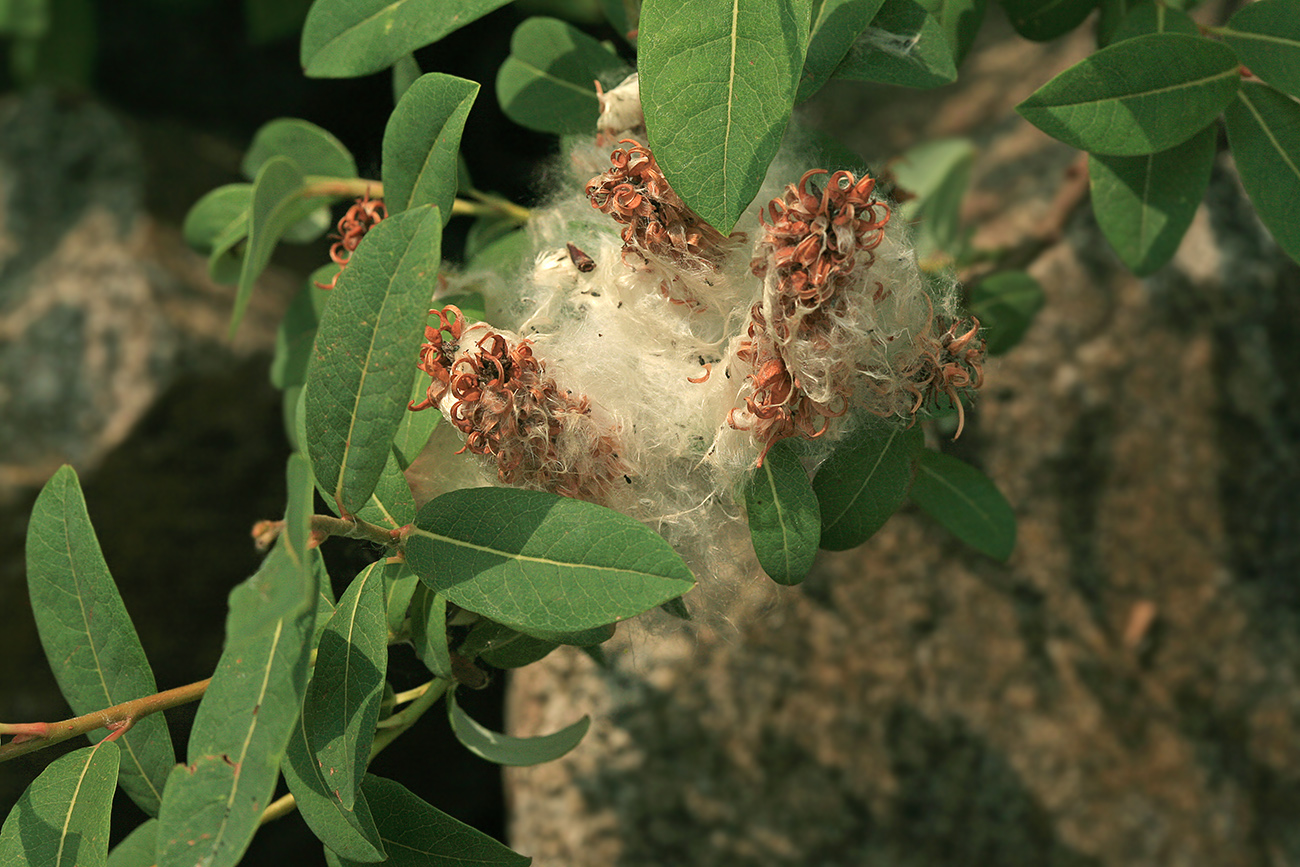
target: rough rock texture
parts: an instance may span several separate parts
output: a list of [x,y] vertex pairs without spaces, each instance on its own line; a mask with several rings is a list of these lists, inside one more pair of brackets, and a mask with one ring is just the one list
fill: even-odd
[[821,116],[870,135],[871,156],[887,155],[921,137],[967,132],[984,150],[969,207],[981,246],[1021,248],[1049,298],[1023,344],[990,367],[987,386],[959,444],[934,443],[985,468],[1016,508],[1020,539],[1011,563],[1001,566],[965,548],[915,510],[904,510],[861,550],[824,555],[800,589],[742,588],[715,624],[689,634],[633,626],[622,633],[607,674],[577,652],[561,652],[515,675],[509,700],[514,734],[552,731],[587,711],[596,717],[587,741],[561,762],[507,773],[514,846],[543,867],[698,865],[1300,865],[1300,536],[1297,368],[1300,269],[1281,255],[1254,219],[1225,157],[1174,266],[1143,282],[1124,272],[1085,207],[1071,211],[1059,239],[1041,231],[1056,221],[1077,155],[1013,117],[1009,107],[1089,48],[1084,35],[1046,48],[1003,37],[967,62],[970,84],[890,105],[824,101]]

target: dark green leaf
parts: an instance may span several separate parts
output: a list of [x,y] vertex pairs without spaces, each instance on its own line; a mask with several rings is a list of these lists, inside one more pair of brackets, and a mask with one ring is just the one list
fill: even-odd
[[316,479],[343,513],[354,514],[368,502],[389,458],[391,443],[405,413],[430,297],[440,262],[441,218],[436,208],[426,206],[385,219],[367,234],[351,258],[322,317],[305,388],[306,440]]
[[1258,0],[1240,8],[1219,32],[1253,74],[1272,86],[1294,97],[1300,97],[1300,8],[1294,0]]
[[639,53],[640,85],[649,133],[649,144],[673,189],[708,223],[726,235],[756,194],[788,123],[803,66],[810,24],[811,0],[699,0],[687,4],[676,0],[647,0],[642,7]]
[[618,35],[631,44],[635,46],[635,36],[640,6],[640,0],[601,0],[602,7],[611,26]]
[[237,226],[240,237],[245,236],[248,215],[252,200],[253,184],[237,183],[224,185],[208,192],[188,212],[182,229],[185,242],[194,249],[203,253],[213,252],[216,241],[231,233]]
[[51,6],[50,0],[8,0],[0,5],[0,33],[8,36],[34,39],[43,36],[50,26]]
[[417,404],[425,399],[431,380],[421,372],[416,374],[408,403],[408,410],[403,416],[392,443],[392,455],[400,469],[405,471],[418,456],[427,443],[432,433],[442,418],[440,411],[435,407],[428,407],[419,411],[410,411],[409,406],[413,403]]
[[957,459],[932,450],[923,450],[917,463],[916,477],[911,490],[912,500],[964,543],[999,561],[1006,561],[1014,550],[1016,531],[1016,520],[1012,508],[991,480],[976,468]]
[[582,739],[590,725],[590,717],[584,716],[576,722],[553,734],[529,738],[512,737],[488,730],[470,717],[460,708],[453,691],[448,693],[446,700],[452,729],[460,742],[471,752],[490,762],[510,766],[530,766],[555,760],[572,750]]
[[878,82],[916,88],[931,88],[954,82],[957,74],[952,48],[939,21],[915,0],[886,0],[870,27],[862,33],[833,74],[838,78]]
[[[26,555],[28,588],[41,642],[61,690],[75,714],[85,714],[158,692],[155,679],[134,627],[107,566],[89,518],[75,471],[64,465],[44,487],[34,505],[27,532]],[[162,714],[145,717],[122,736],[121,786],[147,814],[156,816],[168,773],[176,758]],[[103,732],[93,732],[92,741],[103,737]]]
[[976,36],[984,19],[986,8],[986,0],[919,0],[920,4],[939,22],[953,52],[953,63],[959,67],[973,45]]
[[[462,823],[431,806],[396,782],[368,774],[363,790],[371,805],[380,836],[388,853],[387,867],[522,867],[527,867],[531,860],[516,853],[481,832]],[[340,867],[349,867],[356,862],[327,853],[327,861]]]
[[882,526],[904,502],[912,477],[912,460],[924,442],[919,427],[904,428],[882,420],[864,419],[861,424],[818,470],[812,485],[820,504],[822,521],[821,546],[828,550],[844,550],[862,544]]
[[458,182],[457,164],[460,142],[466,119],[479,90],[479,84],[442,73],[430,73],[420,77],[408,88],[389,119],[383,139],[383,180],[386,205],[390,215],[424,204],[432,204],[440,208],[443,225],[450,219]]
[[1118,42],[1146,34],[1170,32],[1194,36],[1199,36],[1199,30],[1194,21],[1184,13],[1166,6],[1147,2],[1133,8],[1122,20],[1111,37],[1111,42]]
[[916,197],[899,205],[899,217],[918,226],[915,242],[920,256],[941,252],[957,257],[962,236],[961,225],[961,205],[968,190],[976,152],[974,145],[968,139],[941,139],[923,143],[908,150],[892,166],[898,186]]
[[817,499],[800,460],[787,442],[779,441],[769,449],[762,465],[754,469],[745,486],[744,493],[751,539],[760,564],[769,577],[783,585],[799,584],[811,569],[820,542],[821,518]]
[[885,0],[818,0],[814,3],[808,48],[795,102],[803,102],[816,93],[830,78],[856,39],[868,27]]
[[317,270],[290,304],[277,330],[276,345],[270,373],[272,385],[281,389],[304,384],[320,316],[329,297],[329,290],[322,290],[315,284],[329,281],[337,269],[335,265],[326,265]]
[[414,591],[410,607],[412,643],[416,653],[433,674],[447,680],[453,679],[446,627],[446,598],[422,584]]
[[1233,50],[1203,38],[1174,33],[1156,33],[1125,40],[1101,50],[1056,76],[1017,107],[1019,113],[1046,133],[1066,143],[1092,153],[1134,156],[1163,151],[1186,141],[1210,123],[1232,99],[1239,82],[1238,62]]
[[326,771],[326,777],[343,809],[352,810],[367,766],[387,670],[387,630],[384,564],[376,561],[359,574],[350,585],[320,639],[316,664],[303,709],[309,744],[317,760]]
[[614,636],[616,629],[616,624],[605,624],[600,626],[578,631],[554,631],[531,629],[526,633],[533,637],[555,642],[559,644],[581,647],[588,647],[597,645],[609,640]]
[[619,57],[596,40],[566,23],[553,18],[534,17],[526,20],[515,29],[511,42],[511,54],[500,67],[496,81],[496,93],[503,112],[514,122],[531,129],[558,134],[594,134],[599,113],[599,106],[594,81],[617,83],[631,71]]
[[987,350],[990,355],[998,355],[1007,351],[1020,341],[1044,302],[1044,292],[1036,279],[1022,271],[1000,272],[981,281],[972,289],[969,310],[986,330]]
[[510,280],[532,261],[533,245],[528,232],[523,230],[513,231],[494,241],[475,253],[466,266],[466,272],[483,271],[491,271],[499,275],[502,280]]
[[[415,518],[416,508],[414,498],[401,466],[397,453],[391,448],[386,463],[367,502],[357,513],[359,519],[390,530],[397,529],[410,523]],[[437,410],[431,410],[428,415],[438,415]]]
[[272,3],[265,0],[244,0],[243,6],[245,25],[248,40],[252,45],[259,46],[295,36],[300,32],[303,22],[311,4],[311,0],[276,0]]
[[414,50],[433,43],[506,3],[510,0],[315,0],[304,24],[301,47],[301,63],[308,77],[338,78],[362,76],[383,70]]
[[357,168],[351,153],[333,134],[321,127],[304,120],[293,118],[280,118],[263,125],[255,135],[241,164],[242,173],[250,179],[255,178],[263,165],[272,158],[278,156],[285,157],[294,162],[303,174],[328,176],[342,178],[354,178],[357,174]]
[[7,816],[0,831],[0,864],[13,867],[103,867],[108,861],[109,826],[113,795],[119,769],[119,751],[116,743],[105,741],[96,745],[82,748],[56,759],[33,781]]
[[499,488],[453,490],[429,502],[421,509],[406,544],[407,561],[425,583],[461,607],[522,630],[579,631],[626,619],[687,592],[695,584],[687,566],[666,542],[643,524],[603,507],[541,492]]
[[1247,83],[1243,85],[1236,99],[1228,108],[1226,114],[1228,138],[1243,185],[1264,224],[1270,231],[1279,245],[1292,259],[1300,261],[1300,221],[1296,214],[1296,204],[1300,199],[1300,105],[1278,92],[1264,85]]
[[1039,41],[1048,41],[1064,35],[1082,23],[1097,4],[1097,0],[1000,0],[1013,27],[1021,35],[1028,39]]
[[1102,230],[1124,263],[1139,276],[1150,275],[1173,257],[1207,189],[1216,147],[1216,127],[1211,125],[1188,141],[1169,150],[1144,156],[1126,157],[1092,155],[1089,161],[1089,176],[1094,213]]
[[152,867],[156,861],[156,844],[158,825],[157,819],[148,819],[136,828],[124,839],[111,849],[108,855],[107,867]]
[[414,55],[408,54],[396,60],[392,67],[392,82],[394,105],[398,103],[409,88],[423,73]]
[[402,562],[384,564],[384,577],[386,592],[387,627],[390,633],[395,634],[400,631],[406,619],[414,591],[419,585],[419,577]]
[[483,650],[477,658],[499,669],[511,669],[526,666],[543,658],[561,645],[555,642],[518,633],[512,639],[494,647]]

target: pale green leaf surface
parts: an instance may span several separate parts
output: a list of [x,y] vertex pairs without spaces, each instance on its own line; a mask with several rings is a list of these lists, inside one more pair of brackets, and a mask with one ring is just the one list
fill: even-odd
[[1016,533],[1016,520],[1012,508],[991,480],[976,468],[948,455],[924,449],[917,464],[916,477],[911,490],[912,500],[964,543],[999,561],[1006,561],[1014,549]]
[[448,693],[446,699],[451,727],[457,738],[469,751],[490,762],[508,766],[531,766],[555,760],[571,751],[581,740],[590,726],[590,717],[584,716],[574,723],[552,734],[528,738],[514,737],[491,731],[472,719],[459,705],[453,691]]
[[1300,97],[1300,4],[1293,0],[1257,0],[1238,9],[1220,33],[1252,73],[1273,87],[1295,97]]
[[219,239],[233,231],[233,227],[240,226],[239,233],[243,237],[252,200],[253,184],[236,183],[221,186],[208,192],[192,206],[186,216],[182,229],[184,239],[191,248],[203,253],[210,253]]
[[402,97],[409,88],[423,73],[414,55],[408,54],[396,59],[391,70],[392,78],[393,100],[395,105],[400,101]]
[[461,138],[466,120],[479,90],[478,83],[439,73],[430,73],[420,77],[405,92],[390,117],[385,130],[382,147],[385,202],[390,216],[424,204],[433,204],[439,208],[444,226],[450,218],[458,184],[458,157]]
[[905,501],[912,478],[912,461],[924,441],[919,426],[907,428],[881,420],[864,419],[861,424],[819,469],[813,481],[813,489],[820,504],[822,523],[821,546],[828,550],[844,550],[862,544],[881,527]]
[[152,867],[156,861],[156,846],[158,823],[157,819],[148,819],[136,828],[125,838],[110,850],[106,867]]
[[357,167],[351,154],[341,141],[326,129],[307,121],[295,118],[279,118],[264,125],[257,131],[241,164],[242,173],[250,179],[255,178],[261,167],[273,157],[282,156],[292,160],[304,175],[318,175],[350,179],[357,175]]
[[1045,300],[1043,289],[1036,279],[1022,271],[1009,271],[996,274],[982,280],[972,289],[968,309],[980,321],[986,341],[988,355],[999,355],[1009,350],[1022,339]]
[[814,95],[830,78],[858,36],[871,22],[886,0],[821,0],[814,5],[808,46],[795,102],[802,102]]
[[953,82],[957,75],[952,48],[938,19],[916,0],[886,0],[870,26],[858,38],[833,74],[837,78],[884,83],[916,88],[932,88]]
[[751,539],[760,564],[769,577],[781,585],[792,585],[800,583],[811,569],[820,543],[821,519],[817,498],[800,460],[787,442],[779,441],[768,450],[762,465],[753,470],[743,490]]
[[426,584],[462,607],[518,629],[569,632],[603,626],[635,615],[691,590],[695,580],[678,554],[660,537],[638,521],[603,507],[541,492],[499,488],[453,490],[425,504],[406,543],[407,561]]
[[[89,518],[75,471],[64,465],[43,488],[34,505],[27,532],[26,559],[28,588],[41,642],[61,691],[75,715],[81,715],[156,693],[156,681],[134,627],[107,566]],[[176,758],[163,716],[157,713],[140,720],[122,737],[121,786],[148,815],[157,815],[166,778]],[[91,732],[91,740],[100,740],[105,732]]]
[[103,867],[108,861],[109,825],[113,794],[118,776],[120,755],[116,742],[102,742],[69,753],[55,760],[33,781],[7,816],[0,831],[0,867]]
[[674,191],[709,224],[726,235],[757,192],[788,123],[803,66],[810,24],[811,0],[699,0],[687,4],[676,0],[647,0],[641,10],[639,50],[640,87],[645,110],[650,146]]
[[956,256],[961,237],[961,205],[968,190],[976,152],[974,145],[968,139],[939,139],[913,147],[891,164],[898,186],[916,197],[899,205],[899,217],[917,226],[916,244],[920,257],[939,251]]
[[1039,41],[1048,41],[1063,35],[1078,26],[1097,5],[1097,0],[1000,0],[1009,20],[1018,33],[1028,39]]
[[1016,107],[1026,120],[1057,139],[1091,153],[1134,156],[1163,151],[1186,141],[1210,123],[1231,102],[1239,83],[1238,60],[1231,49],[1221,44],[1178,33],[1154,33],[1118,42],[1065,70]]
[[1263,84],[1244,83],[1236,99],[1228,108],[1226,114],[1228,138],[1242,183],[1263,222],[1283,250],[1294,260],[1300,261],[1300,216],[1297,212],[1297,204],[1300,200],[1300,104]]
[[385,219],[365,236],[340,279],[318,329],[313,362],[309,365],[305,390],[305,430],[307,447],[315,477],[338,509],[353,515],[369,500],[389,458],[391,443],[405,413],[429,302],[440,262],[441,218],[436,208],[426,206]]

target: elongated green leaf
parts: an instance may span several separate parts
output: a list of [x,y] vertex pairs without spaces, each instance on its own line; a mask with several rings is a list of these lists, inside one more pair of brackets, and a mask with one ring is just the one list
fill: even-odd
[[387,626],[390,633],[398,633],[406,619],[414,592],[419,585],[419,577],[403,562],[385,563],[384,575],[386,598]]
[[991,355],[998,355],[1007,351],[1020,341],[1044,302],[1044,292],[1038,281],[1024,271],[1010,271],[993,275],[981,281],[972,289],[969,310],[986,330],[987,352]]
[[408,410],[403,416],[392,443],[392,452],[399,468],[405,471],[420,454],[442,417],[440,412],[433,406],[420,411],[409,411],[409,405],[424,401],[431,379],[417,371],[408,403]]
[[329,282],[338,266],[328,265],[317,270],[290,304],[277,330],[275,352],[272,363],[270,376],[273,386],[282,389],[304,384],[306,377],[306,370],[311,357],[320,316],[329,298],[329,292],[316,287],[316,282]]
[[590,725],[590,717],[584,716],[576,722],[550,735],[527,738],[512,737],[489,730],[471,718],[457,703],[454,691],[448,693],[446,700],[452,730],[462,745],[475,754],[493,763],[510,766],[530,766],[555,760],[569,752],[580,742]]
[[407,561],[425,583],[461,607],[521,630],[579,631],[626,619],[687,592],[695,584],[687,566],[664,540],[639,522],[600,506],[535,491],[493,488],[455,490],[430,501],[421,509],[406,544]]
[[886,0],[870,27],[864,31],[833,73],[836,78],[878,82],[916,88],[929,88],[951,83],[957,75],[952,48],[939,21],[922,5],[914,0]]
[[[371,805],[381,838],[389,856],[384,863],[390,867],[518,867],[526,867],[531,859],[518,854],[479,831],[466,825],[431,806],[396,782],[368,774],[365,782],[364,791]],[[354,862],[326,852],[327,862],[334,867],[350,867]]]
[[430,73],[420,77],[408,88],[389,119],[383,139],[383,180],[386,205],[390,215],[424,204],[432,204],[440,208],[443,225],[450,219],[458,181],[457,167],[460,142],[465,122],[479,90],[479,84],[442,73]]
[[530,129],[559,134],[594,134],[599,113],[599,106],[594,81],[616,82],[632,71],[619,57],[596,40],[566,23],[553,18],[534,17],[526,20],[515,29],[511,42],[511,53],[499,69],[496,81],[497,97],[503,111],[512,121]]
[[1228,137],[1242,182],[1261,219],[1284,251],[1294,260],[1300,261],[1300,221],[1296,214],[1296,204],[1300,199],[1300,105],[1267,86],[1247,83],[1243,85],[1236,99],[1228,108],[1226,115]]
[[1171,32],[1192,36],[1199,36],[1199,30],[1194,21],[1184,13],[1164,5],[1146,2],[1135,7],[1126,15],[1112,34],[1110,42],[1118,42],[1146,34]]
[[387,669],[387,632],[384,564],[376,561],[359,574],[350,585],[320,639],[316,665],[303,710],[309,743],[343,809],[352,811],[367,765]]
[[976,468],[948,455],[929,450],[923,450],[917,463],[916,477],[911,490],[912,500],[964,543],[997,560],[1006,561],[1015,547],[1016,521],[1011,507],[992,481]]
[[912,477],[912,460],[924,441],[919,427],[903,428],[883,421],[869,419],[844,442],[820,468],[813,482],[813,488],[820,504],[822,523],[821,546],[828,550],[844,550],[862,544],[881,527],[905,501]]
[[814,4],[808,47],[795,102],[803,102],[812,96],[828,81],[859,35],[866,29],[885,0],[821,0]]
[[646,0],[642,7],[639,52],[640,85],[649,133],[649,144],[673,189],[706,221],[725,235],[754,197],[777,150],[792,109],[808,41],[812,0],[699,0],[687,4],[673,0]]
[[[44,487],[35,504],[28,527],[26,553],[29,594],[42,645],[63,694],[75,714],[85,714],[157,692],[155,679],[134,627],[107,566],[89,518],[75,471],[64,465]],[[155,714],[138,721],[120,740],[124,754],[121,764],[121,786],[147,814],[156,816],[167,775],[176,759],[163,715]],[[92,741],[104,737],[101,731],[91,734]]]
[[436,208],[426,206],[385,219],[369,232],[353,254],[322,317],[305,388],[306,441],[316,479],[343,513],[355,514],[369,499],[389,457],[391,443],[405,412],[428,305],[440,262],[441,218]]
[[959,67],[973,45],[976,36],[984,19],[986,8],[986,0],[919,0],[921,6],[927,10],[939,23],[953,52],[953,63]]
[[1097,0],[1001,0],[1001,4],[1006,11],[1012,25],[1018,33],[1028,39],[1039,41],[1049,41],[1067,33],[1082,23],[1097,4]]
[[351,178],[357,176],[357,167],[351,154],[341,141],[326,129],[304,120],[293,118],[279,118],[264,125],[257,131],[241,164],[241,169],[246,177],[253,179],[265,163],[275,156],[291,159],[304,174]]
[[941,139],[923,143],[908,150],[892,165],[898,185],[916,197],[899,205],[899,217],[917,225],[916,243],[919,255],[925,256],[940,251],[956,256],[961,239],[961,205],[968,190],[976,152],[973,143],[966,139]]
[[446,598],[421,583],[414,591],[410,607],[412,642],[416,653],[433,674],[447,680],[453,679],[453,675],[446,626]]
[[557,642],[517,633],[514,638],[495,647],[489,648],[480,653],[477,658],[499,669],[509,669],[523,667],[541,659],[560,646]]
[[209,192],[195,204],[187,215],[183,228],[184,239],[193,249],[209,255],[209,276],[216,282],[223,284],[237,282],[242,266],[242,255],[240,245],[246,238],[249,212],[251,208],[253,185],[240,183],[225,185]]
[[136,828],[124,839],[111,849],[108,855],[107,867],[152,867],[156,860],[156,844],[158,825],[157,819],[148,819]]
[[1091,196],[1098,223],[1123,262],[1137,275],[1146,276],[1167,263],[1174,255],[1207,189],[1216,147],[1216,127],[1211,125],[1188,141],[1169,150],[1144,156],[1124,157],[1092,155],[1089,161]]
[[315,0],[304,24],[301,45],[301,63],[308,77],[338,78],[362,76],[383,70],[414,50],[433,43],[506,3],[510,0]]
[[800,583],[811,569],[821,538],[821,517],[816,495],[798,457],[787,442],[781,441],[770,447],[762,466],[754,469],[744,489],[751,539],[760,564],[766,573],[777,583],[791,585]]
[[415,500],[403,472],[396,451],[390,450],[384,469],[378,479],[374,490],[364,506],[359,510],[358,516],[363,520],[390,530],[397,529],[410,523],[414,518],[416,511]]
[[1240,8],[1220,33],[1252,73],[1270,85],[1295,97],[1300,97],[1300,9],[1294,0],[1258,0]]
[[45,867],[101,867],[108,862],[109,825],[114,788],[118,776],[120,755],[116,742],[102,742],[72,752],[52,762],[25,791],[0,828],[0,864],[10,867],[25,865]]
[[1021,115],[1048,134],[1068,144],[1096,154],[1135,156],[1166,150],[1186,141],[1210,123],[1230,102],[1239,85],[1238,62],[1233,51],[1220,43],[1176,33],[1156,33],[1124,40],[1099,51],[1056,76],[1016,108]]

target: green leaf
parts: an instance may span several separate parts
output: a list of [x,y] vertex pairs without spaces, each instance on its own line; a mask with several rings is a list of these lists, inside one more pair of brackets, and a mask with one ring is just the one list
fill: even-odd
[[381,71],[412,51],[435,42],[504,4],[510,0],[315,0],[303,28],[300,60],[307,76],[329,78],[354,77]]
[[108,853],[107,867],[152,867],[156,860],[156,844],[158,825],[157,819],[148,819],[137,827]]
[[533,251],[533,243],[527,231],[520,230],[511,232],[487,245],[473,254],[466,267],[467,274],[477,271],[492,271],[506,281],[510,280],[527,266],[531,266]]
[[[367,502],[357,513],[360,519],[392,531],[412,522],[416,512],[416,507],[413,495],[405,476],[397,453],[391,448],[385,465]],[[429,414],[438,415],[437,410],[432,410]]]
[[1295,203],[1300,200],[1300,105],[1265,85],[1245,83],[1226,113],[1228,139],[1243,185],[1263,222],[1280,246],[1292,259],[1300,261],[1300,221],[1296,217]]
[[892,164],[898,186],[916,197],[899,205],[899,216],[908,222],[918,224],[916,243],[920,256],[942,251],[956,257],[962,241],[961,205],[968,190],[976,153],[973,143],[966,139],[941,139],[923,143],[910,149]]
[[395,61],[392,67],[392,83],[394,103],[396,105],[409,88],[423,73],[414,55],[407,54]]
[[1079,25],[1097,5],[1097,0],[1000,0],[1014,29],[1025,38],[1037,41],[1049,41],[1067,33]]
[[[518,854],[479,831],[464,824],[431,806],[396,782],[368,774],[364,787],[382,840],[388,853],[387,867],[522,867],[527,867],[531,859]],[[342,867],[350,867],[355,862],[326,853],[328,863]]]
[[744,493],[751,539],[760,564],[769,577],[781,585],[799,584],[811,569],[820,542],[821,518],[817,497],[798,457],[787,442],[779,441],[770,448],[761,466],[754,469],[746,483]]
[[382,149],[385,202],[390,216],[429,202],[441,209],[443,225],[450,219],[458,182],[458,153],[465,122],[479,90],[478,83],[440,73],[430,73],[420,77],[409,87],[391,115],[385,130]]
[[919,0],[921,6],[939,21],[953,54],[954,66],[960,66],[972,47],[984,19],[986,8],[986,0]]
[[[89,518],[75,470],[64,465],[43,488],[34,505],[27,532],[26,563],[29,594],[41,642],[61,690],[74,714],[81,715],[156,693],[156,681],[134,627],[107,566]],[[165,781],[176,758],[162,714],[144,717],[119,739],[125,754],[121,763],[121,787],[148,815],[157,815]],[[90,738],[97,741],[104,733],[94,732]]]
[[49,30],[51,14],[51,0],[5,0],[0,6],[0,34],[16,37],[32,39],[40,38]]
[[340,601],[320,640],[315,668],[303,710],[309,743],[316,758],[326,770],[326,777],[343,809],[352,810],[367,766],[387,670],[387,630],[384,564],[376,561],[355,578]]
[[398,633],[405,622],[414,592],[419,585],[419,577],[403,562],[386,563],[384,567],[384,577],[386,592],[386,620],[388,631],[393,634]]
[[636,615],[689,591],[695,582],[684,562],[662,538],[636,520],[602,507],[537,491],[496,488],[454,490],[427,503],[420,511],[406,543],[407,561],[426,584],[463,608],[519,629],[564,632],[598,627]]
[[241,172],[250,179],[255,178],[263,165],[272,158],[279,156],[289,158],[306,175],[320,175],[341,178],[354,178],[357,174],[357,167],[351,154],[341,141],[326,129],[304,120],[293,118],[280,118],[267,123],[258,130],[241,164]]
[[1145,2],[1132,9],[1122,20],[1111,36],[1110,42],[1118,42],[1146,34],[1170,32],[1199,37],[1199,29],[1193,20],[1184,13],[1166,6]]
[[822,521],[821,546],[828,550],[844,550],[862,544],[881,527],[905,501],[912,478],[912,460],[924,442],[919,427],[904,428],[884,420],[864,419],[861,424],[820,468],[813,482],[813,489],[820,503]]
[[1240,8],[1231,18],[1226,27],[1218,31],[1236,52],[1241,61],[1255,75],[1271,86],[1294,97],[1300,97],[1300,8],[1294,0],[1258,0]]
[[321,319],[305,389],[306,439],[315,477],[344,514],[355,514],[370,498],[390,456],[390,445],[405,413],[428,307],[440,261],[441,218],[436,208],[426,206],[383,220],[368,233],[351,258]]
[[222,186],[207,193],[190,209],[183,226],[183,235],[188,245],[198,251],[209,255],[209,275],[216,283],[227,284],[237,282],[242,265],[242,251],[239,246],[247,236],[248,218],[252,200],[253,185],[240,183]]
[[329,282],[338,266],[327,265],[317,269],[290,304],[277,330],[275,353],[272,361],[270,377],[273,386],[283,389],[304,383],[321,314],[329,298],[329,290],[323,290],[317,287],[316,282]]
[[820,0],[814,4],[808,47],[795,101],[801,103],[815,94],[831,77],[859,35],[868,27],[885,0]]
[[702,0],[685,4],[677,0],[646,0],[642,7],[639,52],[640,84],[651,147],[671,186],[699,216],[723,234],[728,234],[742,211],[751,203],[779,146],[792,109],[808,42],[811,0]]
[[559,643],[515,632],[514,637],[496,646],[483,650],[477,658],[499,669],[512,669],[526,666],[543,658],[559,646]]
[[976,468],[948,455],[929,450],[923,450],[917,463],[917,473],[911,492],[912,500],[964,543],[993,558],[1005,562],[1010,556],[1015,546],[1016,522],[1012,508],[991,480]]
[[1207,189],[1217,141],[1216,127],[1211,125],[1189,140],[1169,150],[1144,156],[1126,157],[1092,155],[1089,161],[1089,176],[1093,208],[1100,227],[1124,263],[1138,276],[1149,275],[1169,261],[1175,253]]
[[[392,456],[401,470],[405,471],[418,456],[428,442],[430,437],[442,418],[441,412],[434,406],[418,411],[409,411],[410,403],[418,403],[424,400],[431,380],[418,370],[412,386],[408,406],[408,410],[403,416],[392,443]],[[407,520],[401,526],[411,521]]]
[[56,759],[33,781],[7,816],[0,831],[0,864],[38,867],[102,867],[108,860],[109,826],[113,795],[119,769],[119,752],[116,742],[103,741],[95,745],[82,748]]
[[590,725],[590,717],[584,715],[580,720],[550,735],[528,738],[512,737],[488,730],[465,713],[456,700],[455,691],[450,691],[446,698],[451,727],[457,738],[469,751],[490,762],[508,766],[530,766],[556,760],[569,752],[582,740]]
[[982,280],[972,289],[968,309],[987,331],[987,352],[991,355],[999,355],[1006,352],[1020,341],[1044,302],[1044,293],[1038,281],[1023,271],[1008,271],[996,274]]
[[251,45],[260,46],[298,35],[306,15],[311,4],[311,0],[276,0],[272,3],[265,0],[244,0],[243,7],[245,26],[248,41]]
[[1166,150],[1188,140],[1212,121],[1232,99],[1239,82],[1238,61],[1232,49],[1206,39],[1173,33],[1156,33],[1124,40],[1101,50],[1059,74],[1018,106],[1016,111],[1046,133],[1077,148],[1105,155],[1135,156]]
[[433,674],[446,680],[453,680],[453,675],[446,629],[446,598],[421,583],[414,591],[410,607],[412,643],[417,655]]
[[557,134],[594,134],[599,114],[599,106],[594,81],[619,81],[631,71],[619,57],[596,40],[566,23],[553,18],[531,17],[516,28],[511,40],[511,53],[500,67],[496,80],[496,93],[503,112],[514,122],[530,129]]
[[869,28],[863,32],[833,74],[838,78],[876,82],[916,88],[931,88],[954,82],[957,74],[952,48],[939,21],[915,0],[887,0]]

